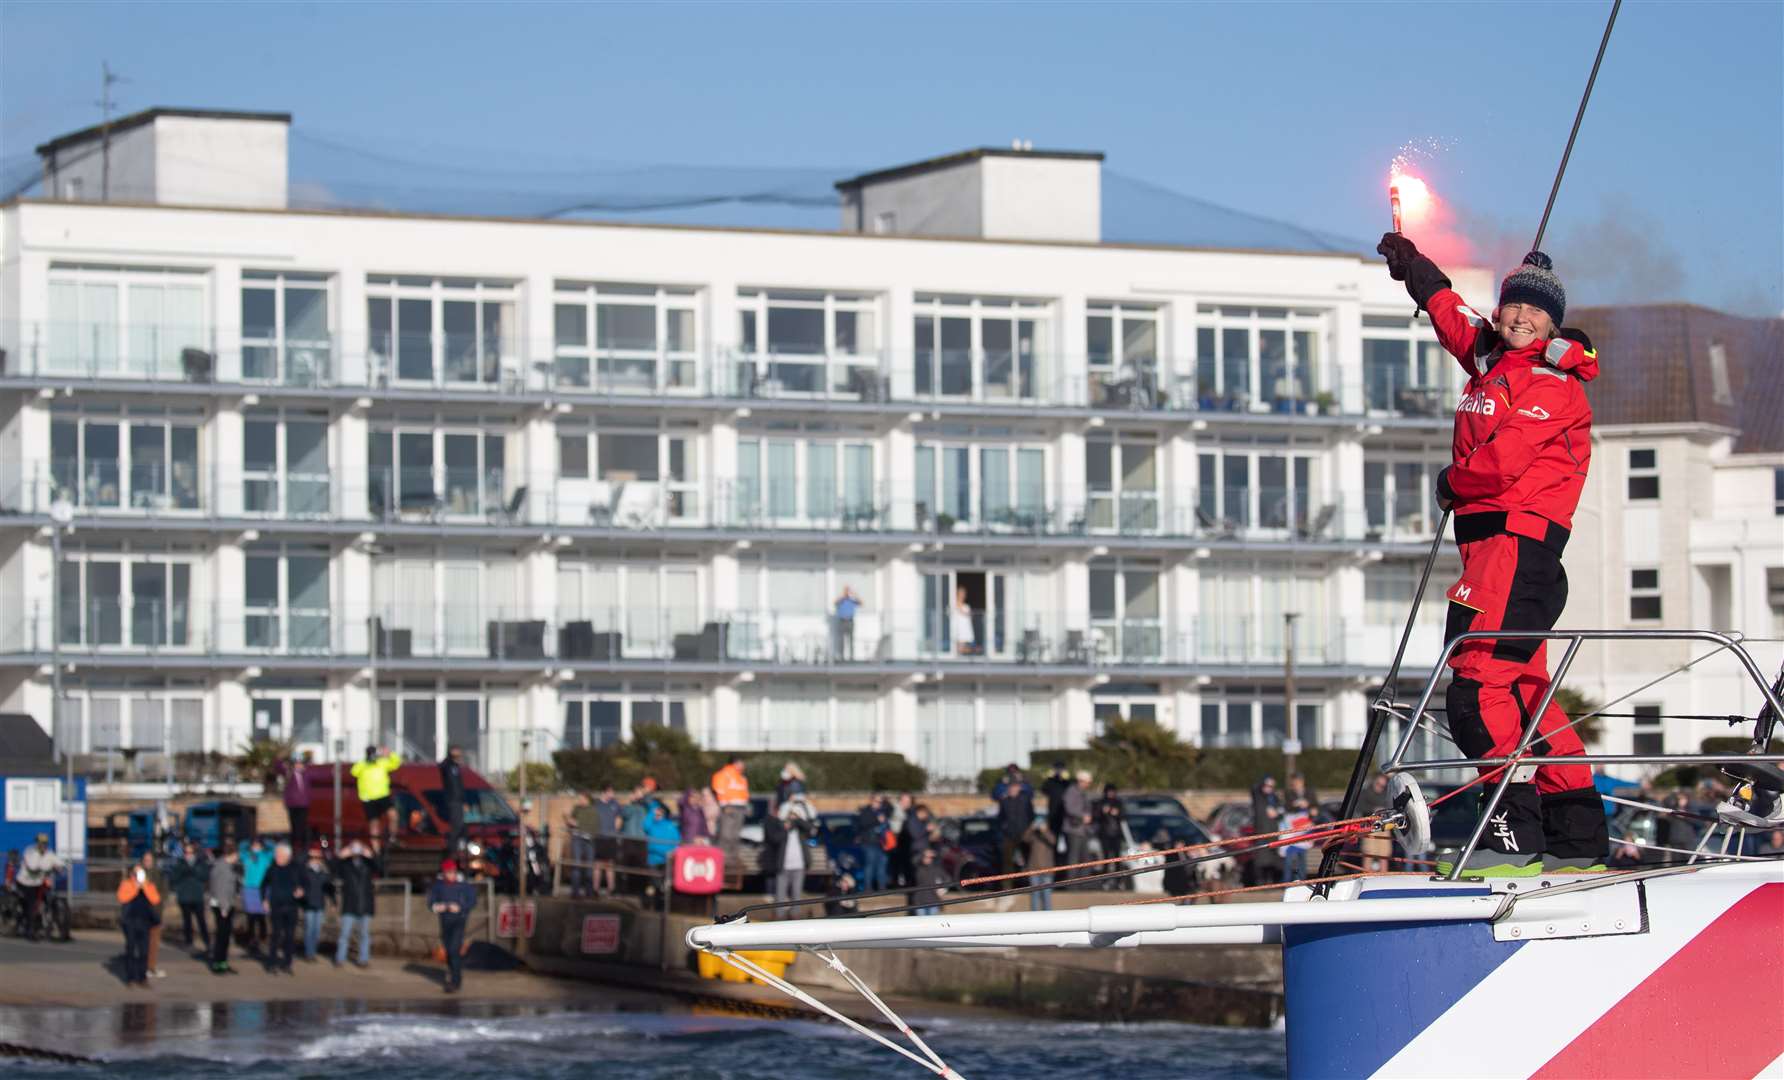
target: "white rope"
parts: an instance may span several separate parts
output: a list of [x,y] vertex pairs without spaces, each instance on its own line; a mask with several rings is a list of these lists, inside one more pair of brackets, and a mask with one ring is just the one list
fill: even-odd
[[920,1040],[911,1029],[861,983],[832,952],[828,960],[851,984],[864,993],[900,1030],[923,1050],[930,1060],[921,1057],[817,999],[786,980],[769,972],[746,956],[723,949],[706,949],[731,966],[757,979],[904,1057],[946,1080],[964,1080]]
[[823,959],[847,981],[910,1041],[939,1067],[940,1075],[951,1078],[959,1078],[957,1074],[927,1045],[917,1032],[913,1029],[837,956],[834,950],[813,948],[808,950]]

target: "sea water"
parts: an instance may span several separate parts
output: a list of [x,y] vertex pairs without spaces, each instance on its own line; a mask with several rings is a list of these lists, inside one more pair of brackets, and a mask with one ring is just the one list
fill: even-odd
[[[98,1066],[8,1059],[6,1077],[177,1077],[183,1080],[247,1077],[375,1078],[379,1080],[496,1080],[508,1077],[650,1080],[797,1080],[927,1077],[931,1073],[835,1023],[702,1013],[682,1006],[625,1011],[556,1006],[445,1002],[416,1007],[336,1001],[208,1004],[142,1003],[111,1010],[31,1010],[29,1032],[20,1032],[18,1010],[0,1022],[0,1039],[97,1058]],[[1167,1023],[1105,1024],[952,1017],[922,1020],[923,1036],[948,1064],[970,1080],[1015,1075],[1042,1080],[1159,1080],[1195,1077],[1261,1080],[1285,1075],[1282,1033]]]

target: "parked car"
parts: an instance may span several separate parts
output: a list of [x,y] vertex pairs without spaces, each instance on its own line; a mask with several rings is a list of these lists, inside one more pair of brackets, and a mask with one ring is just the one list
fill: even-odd
[[937,847],[939,859],[947,876],[953,880],[998,873],[1001,868],[1001,838],[996,818],[989,815],[936,819],[942,841]]
[[1178,798],[1167,793],[1147,793],[1143,792],[1119,796],[1125,815],[1130,818],[1142,815],[1173,815],[1186,818],[1191,816],[1186,807]]
[[[396,832],[388,838],[384,855],[385,876],[431,880],[445,855],[450,819],[439,768],[431,762],[401,765],[391,776],[391,790],[397,817]],[[509,890],[517,888],[516,869],[520,863],[516,849],[519,820],[514,810],[487,780],[468,766],[463,768],[465,852],[480,875],[496,877],[498,889]],[[327,846],[332,845],[335,833],[335,768],[331,765],[310,765],[308,776],[312,797],[309,820],[310,832]],[[369,838],[364,808],[358,797],[355,779],[342,767],[339,799],[341,838]],[[538,863],[541,857],[536,851],[529,862]]]
[[856,834],[856,814],[844,810],[819,813],[816,839],[823,848],[831,865],[835,870],[856,873],[863,864],[864,856],[862,846]]

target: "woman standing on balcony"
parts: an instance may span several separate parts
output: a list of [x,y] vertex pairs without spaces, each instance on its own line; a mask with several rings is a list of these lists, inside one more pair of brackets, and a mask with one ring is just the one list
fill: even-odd
[[956,653],[960,655],[971,655],[978,652],[972,610],[968,601],[966,588],[961,586],[956,589],[956,600],[951,613],[951,635]]

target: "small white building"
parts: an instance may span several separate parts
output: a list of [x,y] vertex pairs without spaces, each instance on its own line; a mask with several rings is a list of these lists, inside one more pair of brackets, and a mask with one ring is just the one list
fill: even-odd
[[[513,762],[525,731],[535,752],[610,742],[649,722],[683,727],[707,746],[745,750],[896,749],[948,779],[1084,739],[1108,716],[1153,717],[1201,744],[1354,745],[1390,658],[1435,521],[1431,482],[1447,456],[1457,371],[1373,256],[1295,246],[1307,232],[1232,215],[1222,228],[1251,231],[1244,245],[1174,246],[1099,241],[1100,155],[986,150],[844,182],[842,231],[743,229],[288,209],[283,136],[289,116],[154,110],[87,131],[45,144],[45,196],[0,205],[0,707],[49,720],[53,662],[66,671],[65,744],[85,751],[232,752],[251,737],[285,736],[325,754],[385,739],[426,757],[463,742],[486,767]],[[1433,588],[1407,673],[1436,654],[1443,616]],[[60,499],[75,513],[56,567],[49,510]],[[1292,717],[1285,678],[1285,615],[1297,615]],[[1492,275],[1455,267],[1458,288],[1484,304]],[[837,614],[845,586],[861,599],[852,620]]]
[[[1565,624],[1616,629],[1702,628],[1743,633],[1769,683],[1784,658],[1784,319],[1746,319],[1691,305],[1670,304],[1581,310],[1568,318],[1588,331],[1601,357],[1604,374],[1587,388],[1595,413],[1593,459],[1566,558],[1571,588]],[[1712,717],[1755,714],[1762,699],[1751,678],[1724,653],[1650,687],[1648,683],[1714,650],[1691,642],[1587,643],[1566,682],[1602,703],[1628,696],[1606,724],[1599,748],[1608,753],[1698,752],[1704,738],[1746,734]]]

